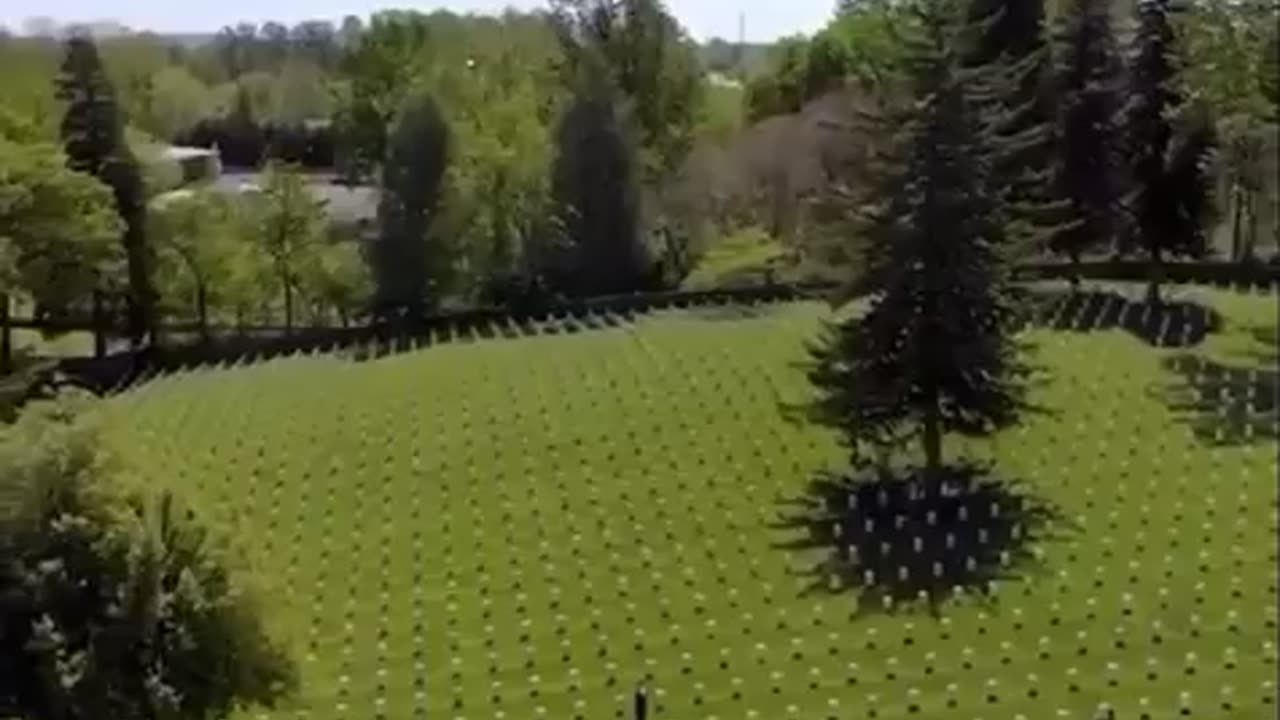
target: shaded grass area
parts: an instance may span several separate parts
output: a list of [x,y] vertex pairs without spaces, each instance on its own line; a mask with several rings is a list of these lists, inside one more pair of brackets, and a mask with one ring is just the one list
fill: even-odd
[[1036,497],[1019,492],[1014,482],[993,476],[991,469],[972,465],[947,466],[935,482],[926,482],[919,467],[881,472],[868,470],[852,477],[827,473],[811,481],[804,497],[788,500],[777,527],[784,530],[804,529],[804,536],[780,545],[793,550],[824,549],[827,556],[804,573],[812,580],[806,592],[854,593],[860,613],[926,610],[937,617],[947,601],[969,594],[986,595],[992,581],[1016,579],[1039,560],[1031,550],[1056,514]]
[[[827,431],[783,419],[777,408],[806,398],[807,384],[795,366],[828,311],[818,304],[789,305],[737,320],[707,321],[677,310],[586,332],[485,339],[360,362],[322,355],[163,376],[110,401],[109,442],[144,469],[137,480],[177,488],[207,515],[230,526],[275,590],[270,620],[294,638],[304,690],[277,718],[626,718],[634,681],[646,677],[653,691],[652,718],[993,718],[1090,717],[1105,702],[1122,718],[1193,716],[1246,720],[1275,714],[1276,441],[1218,445],[1198,436],[1164,392],[1184,379],[1165,362],[1184,353],[1229,365],[1259,348],[1252,330],[1274,325],[1274,298],[1205,294],[1224,322],[1189,348],[1155,348],[1119,328],[1086,333],[1039,329],[1028,334],[1050,379],[1032,399],[1053,410],[989,440],[949,443],[948,455],[983,470],[969,487],[974,517],[994,500],[1006,520],[1034,507],[1046,509],[1001,569],[999,552],[973,550],[974,566],[943,571],[987,589],[940,603],[936,612],[866,612],[853,590],[814,592],[815,567],[840,577],[832,561],[834,525],[853,495],[862,509],[877,507],[877,487],[844,485],[841,448]],[[962,523],[954,498],[937,498],[932,508],[972,544],[985,524],[989,541],[1013,539],[1013,524]],[[779,528],[779,498],[805,501],[780,509],[798,523]],[[877,550],[882,540],[874,530],[854,541]]]

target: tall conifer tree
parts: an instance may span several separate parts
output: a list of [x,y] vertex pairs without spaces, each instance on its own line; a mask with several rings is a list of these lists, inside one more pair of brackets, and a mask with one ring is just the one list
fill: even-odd
[[1059,105],[1054,133],[1057,152],[1054,182],[1056,195],[1067,203],[1075,223],[1053,238],[1050,248],[1077,263],[1089,251],[1100,248],[1113,249],[1124,226],[1124,200],[1126,181],[1121,123],[1123,107],[1122,69],[1109,0],[1068,0],[1057,34],[1059,65],[1054,83]]
[[[1174,47],[1176,41],[1172,16],[1176,9],[1173,0],[1141,0],[1138,5],[1138,29],[1130,78],[1130,103],[1124,120],[1134,177],[1134,191],[1130,199],[1130,212],[1133,219],[1132,232],[1124,236],[1124,250],[1140,247],[1151,262],[1150,300],[1158,303],[1162,263],[1171,255],[1202,257],[1208,249],[1205,227],[1211,206],[1209,174],[1205,168],[1215,143],[1211,125],[1202,118],[1187,114],[1179,82],[1180,70]],[[1182,129],[1176,126],[1180,114],[1185,121]]]
[[820,394],[814,411],[819,420],[843,432],[856,459],[868,445],[879,449],[919,440],[930,484],[941,478],[944,435],[951,432],[978,436],[1015,421],[1021,407],[1027,369],[1020,361],[1014,327],[1018,319],[1003,252],[1012,222],[1012,207],[1005,203],[996,167],[1017,145],[997,130],[1006,122],[993,70],[964,68],[960,38],[964,14],[960,0],[943,0],[915,4],[920,34],[909,39],[909,63],[915,101],[903,111],[878,118],[888,128],[897,128],[893,147],[877,161],[866,205],[850,208],[865,224],[866,245],[864,287],[870,296],[869,310],[830,329],[824,343],[815,349],[810,378]]

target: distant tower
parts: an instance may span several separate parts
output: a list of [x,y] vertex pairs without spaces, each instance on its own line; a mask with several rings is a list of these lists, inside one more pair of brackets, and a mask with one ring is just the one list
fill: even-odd
[[746,81],[747,70],[744,63],[745,55],[745,36],[746,20],[744,11],[739,11],[738,34],[738,41],[734,53],[734,66],[740,76],[741,80]]

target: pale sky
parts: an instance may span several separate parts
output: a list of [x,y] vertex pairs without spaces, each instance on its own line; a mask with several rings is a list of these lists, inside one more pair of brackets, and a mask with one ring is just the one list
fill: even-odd
[[[372,11],[394,8],[429,10],[443,7],[458,12],[496,12],[509,5],[523,10],[546,5],[544,0],[424,0],[403,2],[368,0],[195,0],[0,0],[0,23],[20,33],[27,19],[38,16],[51,18],[61,24],[112,19],[133,29],[163,32],[211,32],[238,21],[263,22],[271,19],[290,25],[306,19],[329,19],[336,22],[349,13],[366,18]],[[667,6],[697,39],[714,36],[737,39],[739,13],[745,13],[747,40],[766,41],[794,33],[812,33],[821,28],[833,12],[837,0],[666,0]]]

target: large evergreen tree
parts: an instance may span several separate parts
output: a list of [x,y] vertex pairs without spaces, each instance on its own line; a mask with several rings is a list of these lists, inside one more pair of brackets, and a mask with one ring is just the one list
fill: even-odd
[[552,197],[557,209],[558,243],[543,264],[548,267],[547,275],[556,289],[572,295],[585,296],[631,292],[644,286],[652,262],[640,230],[640,173],[636,143],[627,112],[608,76],[589,67],[583,69],[574,95],[557,128],[557,153],[552,173]]
[[73,36],[68,40],[58,82],[58,96],[67,106],[61,125],[61,134],[71,168],[97,177],[112,190],[117,211],[125,225],[123,240],[128,275],[127,314],[129,337],[137,348],[154,328],[155,294],[151,278],[152,254],[146,236],[146,200],[144,182],[136,160],[125,142],[122,121],[114,94],[93,41],[85,36]]
[[1141,0],[1138,6],[1138,30],[1130,78],[1131,103],[1126,111],[1125,124],[1135,187],[1131,199],[1132,232],[1125,235],[1124,250],[1140,245],[1152,264],[1149,298],[1158,303],[1161,264],[1170,255],[1202,256],[1208,250],[1204,225],[1208,208],[1209,183],[1191,182],[1202,173],[1196,169],[1206,161],[1214,143],[1209,124],[1201,121],[1198,128],[1188,127],[1181,138],[1175,124],[1177,115],[1185,108],[1181,91],[1172,14],[1175,10],[1173,0]]
[[1056,195],[1068,204],[1074,223],[1054,236],[1051,249],[1077,262],[1092,249],[1112,247],[1123,227],[1126,177],[1121,129],[1122,95],[1122,69],[1108,0],[1069,0],[1057,33],[1059,65],[1054,85],[1059,99],[1054,135],[1057,151],[1054,182]]
[[438,298],[438,284],[445,268],[445,254],[431,247],[431,230],[448,160],[449,131],[438,106],[429,94],[413,96],[404,106],[389,138],[387,155],[382,167],[382,194],[378,212],[380,231],[370,253],[376,287],[375,312],[384,317],[421,318],[429,303]]
[[[965,62],[972,67],[986,67],[1003,75],[1002,102],[1009,116],[1003,131],[1019,137],[1017,150],[1005,154],[995,168],[1010,201],[1038,210],[1038,214],[1047,219],[1058,209],[1050,206],[1053,158],[1052,141],[1055,110],[1051,89],[1052,63],[1047,40],[1044,0],[970,0],[968,15],[971,30]],[[1040,226],[1025,235],[1014,238],[1026,253],[1043,249],[1045,240],[1062,229]]]
[[907,110],[880,118],[886,126],[898,128],[893,147],[876,162],[868,204],[855,210],[866,222],[865,288],[870,298],[867,311],[834,327],[816,353],[810,378],[819,391],[816,417],[844,433],[856,458],[866,445],[882,447],[920,439],[930,482],[941,477],[944,433],[983,434],[1014,421],[1021,406],[1025,372],[1012,331],[1016,315],[1003,254],[1010,219],[995,165],[1012,148],[996,129],[1002,114],[992,101],[991,70],[964,70],[957,38],[963,14],[957,0],[920,3],[920,36],[911,38],[908,51],[915,101]]

